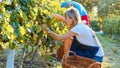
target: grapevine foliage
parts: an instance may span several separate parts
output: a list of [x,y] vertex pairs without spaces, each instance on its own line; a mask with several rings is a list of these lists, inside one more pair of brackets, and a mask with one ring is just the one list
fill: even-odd
[[19,44],[30,45],[34,46],[39,45],[44,45],[48,46],[53,45],[60,45],[56,42],[58,41],[53,40],[46,32],[41,29],[41,24],[45,23],[51,30],[59,34],[63,34],[66,30],[66,29],[61,22],[51,17],[51,14],[54,13],[58,13],[63,15],[63,14],[66,9],[60,7],[60,2],[57,1],[59,0],[54,1],[48,0],[13,0],[12,2],[6,1],[2,1],[0,4],[0,48],[2,49],[4,48],[4,44],[9,43],[9,47],[12,49],[13,49]]

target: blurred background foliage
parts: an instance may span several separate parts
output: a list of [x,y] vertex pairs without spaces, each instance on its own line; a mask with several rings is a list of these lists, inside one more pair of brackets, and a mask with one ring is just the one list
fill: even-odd
[[119,39],[120,37],[119,38],[120,34],[120,15],[119,17],[120,13],[120,0],[73,0],[78,2],[80,3],[85,7],[88,12],[89,17],[90,25],[95,31],[102,31],[107,34],[111,36],[113,38]]

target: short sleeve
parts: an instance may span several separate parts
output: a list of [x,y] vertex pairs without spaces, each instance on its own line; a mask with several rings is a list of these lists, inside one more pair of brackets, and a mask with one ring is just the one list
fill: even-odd
[[73,27],[70,31],[71,31],[79,35],[82,33],[81,24],[78,23],[78,24]]

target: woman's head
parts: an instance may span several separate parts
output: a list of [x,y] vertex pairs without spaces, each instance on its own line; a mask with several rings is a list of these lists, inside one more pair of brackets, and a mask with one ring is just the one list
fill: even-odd
[[65,18],[66,22],[66,26],[67,25],[71,27],[72,25],[72,27],[76,25],[77,23],[81,21],[80,19],[80,15],[78,10],[74,8],[71,8],[65,12],[65,16],[66,20]]

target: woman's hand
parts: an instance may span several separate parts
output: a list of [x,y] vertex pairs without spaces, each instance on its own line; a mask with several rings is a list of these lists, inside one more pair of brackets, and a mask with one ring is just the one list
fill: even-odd
[[46,31],[48,33],[50,33],[51,30],[48,28],[46,24],[42,24],[42,29]]
[[46,30],[47,27],[46,24],[43,24],[41,25],[43,30]]

